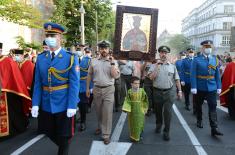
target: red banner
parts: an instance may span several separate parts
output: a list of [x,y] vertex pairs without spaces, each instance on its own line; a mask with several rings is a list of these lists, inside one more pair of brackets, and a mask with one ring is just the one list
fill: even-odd
[[8,109],[7,99],[6,92],[2,92],[1,96],[0,97],[0,137],[1,137],[9,135],[9,124]]

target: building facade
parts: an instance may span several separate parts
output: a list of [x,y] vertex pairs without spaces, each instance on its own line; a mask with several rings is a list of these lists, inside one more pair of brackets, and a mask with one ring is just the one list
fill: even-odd
[[193,9],[189,14],[182,22],[182,34],[186,37],[190,39],[192,46],[194,46],[196,50],[199,50],[201,46],[200,45],[201,42],[208,39],[213,41],[214,43],[214,54],[223,54],[225,51],[230,52],[231,29],[231,28],[235,21],[234,22],[235,14],[235,1],[233,0],[207,0],[201,5],[197,8]]

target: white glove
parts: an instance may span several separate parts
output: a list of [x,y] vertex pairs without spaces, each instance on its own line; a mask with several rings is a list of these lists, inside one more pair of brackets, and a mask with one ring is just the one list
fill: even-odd
[[221,93],[221,89],[217,89],[217,94],[220,94]]
[[191,91],[192,94],[197,94],[197,89],[196,88],[192,88]]
[[67,117],[72,117],[76,114],[76,110],[78,109],[67,109]]
[[181,81],[181,85],[184,86],[185,86],[185,82],[183,81]]
[[37,118],[38,116],[39,106],[33,106],[31,112],[32,117]]

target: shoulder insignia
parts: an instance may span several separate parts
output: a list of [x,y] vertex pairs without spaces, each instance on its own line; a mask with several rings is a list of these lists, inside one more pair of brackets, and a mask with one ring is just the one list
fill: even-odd
[[61,58],[63,57],[62,54],[59,54],[58,57]]

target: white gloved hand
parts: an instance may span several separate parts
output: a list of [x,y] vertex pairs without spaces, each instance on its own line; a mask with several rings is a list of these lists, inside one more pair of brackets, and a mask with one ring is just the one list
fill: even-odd
[[183,81],[181,81],[181,85],[184,86],[185,86],[185,82]]
[[76,113],[77,109],[67,109],[67,117],[73,117]]
[[38,116],[39,106],[33,106],[31,110],[31,113],[32,117],[37,118]]
[[217,89],[217,94],[220,94],[221,93],[221,89]]
[[191,91],[192,94],[197,94],[197,89],[196,88],[192,88]]

